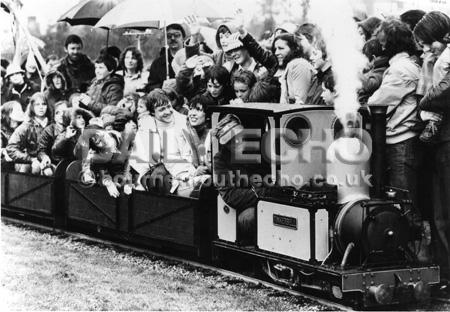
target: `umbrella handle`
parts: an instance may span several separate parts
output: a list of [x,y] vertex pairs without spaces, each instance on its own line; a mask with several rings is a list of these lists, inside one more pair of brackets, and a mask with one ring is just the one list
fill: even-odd
[[166,79],[167,81],[170,77],[169,76],[169,59],[168,55],[169,51],[167,37],[167,29],[166,20],[164,20],[164,30],[165,52],[166,70]]

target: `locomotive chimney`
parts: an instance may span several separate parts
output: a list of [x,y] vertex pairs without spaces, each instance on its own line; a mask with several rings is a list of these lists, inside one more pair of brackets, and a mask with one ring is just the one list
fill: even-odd
[[385,176],[384,172],[385,168],[385,155],[386,133],[386,119],[387,105],[372,105],[369,106],[371,113],[371,125],[372,147],[371,163],[372,173],[372,197],[377,198],[383,198],[383,188],[385,184]]

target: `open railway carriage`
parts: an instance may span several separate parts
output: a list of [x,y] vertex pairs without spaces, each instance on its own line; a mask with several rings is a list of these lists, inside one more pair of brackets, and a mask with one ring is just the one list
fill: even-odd
[[64,218],[61,207],[59,204],[64,198],[60,196],[64,193],[64,180],[67,166],[71,162],[61,161],[56,168],[54,176],[48,177],[16,172],[10,168],[3,167],[1,171],[1,184],[2,186],[1,195],[2,215],[15,218],[31,220],[37,222],[50,226],[58,227],[62,226],[64,222]]
[[[243,238],[239,235],[236,210],[228,206],[219,195],[217,209],[218,233],[213,245],[217,257],[230,252],[253,257],[261,262],[266,273],[274,281],[293,287],[307,287],[323,291],[338,299],[351,300],[365,307],[427,299],[430,286],[439,282],[439,270],[438,266],[418,264],[414,253],[409,248],[415,232],[407,217],[410,201],[396,195],[396,191],[384,192],[381,169],[373,173],[373,192],[369,195],[369,185],[362,184],[364,172],[368,174],[371,161],[374,167],[382,168],[385,137],[385,116],[382,110],[372,110],[372,135],[362,130],[362,121],[360,116],[353,126],[351,138],[342,138],[342,126],[331,107],[279,105],[254,103],[240,105],[228,105],[213,108],[212,121],[214,127],[223,115],[230,113],[237,115],[245,128],[254,128],[262,134],[258,139],[250,136],[247,140],[259,143],[251,152],[259,167],[264,168],[276,186],[266,197],[260,198],[256,208],[257,239],[255,245],[241,244]],[[362,148],[352,162],[344,161],[335,155],[346,153],[355,143]],[[218,140],[213,139],[213,155],[219,150]],[[356,176],[361,183],[347,183],[347,178]]]
[[98,185],[83,185],[79,179],[81,167],[80,161],[75,161],[67,168],[66,191],[66,212],[67,228],[95,234],[108,238],[116,239],[137,245],[152,247],[165,252],[176,252],[202,258],[209,256],[209,231],[213,231],[208,212],[211,208],[211,198],[215,200],[215,191],[206,185],[200,189],[198,198],[156,194],[156,193],[134,190],[131,195],[121,194],[118,198],[114,198],[109,195],[105,187]]

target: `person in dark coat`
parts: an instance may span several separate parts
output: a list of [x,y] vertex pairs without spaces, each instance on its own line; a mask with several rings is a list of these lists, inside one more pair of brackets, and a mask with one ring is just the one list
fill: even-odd
[[122,76],[115,74],[116,66],[116,62],[110,55],[104,55],[97,58],[95,62],[95,68],[96,78],[93,80],[91,85],[86,93],[80,95],[80,107],[88,109],[97,116],[99,116],[102,109],[107,106],[116,106],[123,97],[124,81]]
[[37,159],[38,149],[38,141],[44,128],[50,123],[52,117],[44,96],[42,93],[36,93],[31,97],[28,111],[27,109],[28,119],[15,129],[14,133],[11,136],[6,147],[6,151],[8,155],[15,163],[15,170],[19,172],[26,173],[39,174],[41,170],[41,162]]
[[81,108],[77,108],[72,111],[71,116],[71,121],[69,126],[57,136],[54,143],[52,147],[52,154],[54,158],[74,160],[77,159],[81,159],[81,153],[76,153],[75,148],[77,144],[79,138],[90,121],[94,116],[90,111]]
[[[426,119],[424,113],[439,115],[440,121],[434,121],[438,131],[432,131],[431,138],[435,145],[427,150],[427,162],[434,162],[433,179],[431,184],[433,193],[432,200],[432,221],[435,238],[434,242],[434,260],[440,265],[441,281],[446,283],[447,291],[450,278],[450,163],[450,40],[449,36],[450,24],[450,17],[441,12],[428,12],[414,28],[415,39],[423,46],[424,51],[433,51],[439,42],[445,48],[434,63],[432,85],[419,103],[420,114],[421,118]],[[434,122],[430,118],[427,128]],[[428,200],[427,210],[430,205]]]
[[14,171],[14,164],[11,158],[7,155],[6,151],[6,147],[10,138],[15,130],[25,119],[25,115],[19,102],[13,101],[4,103],[1,107],[1,169],[4,170]]
[[68,125],[70,121],[70,117],[68,113],[68,101],[58,101],[54,106],[54,122],[49,125],[43,130],[39,139],[38,140],[38,159],[41,163],[44,169],[43,171],[44,175],[52,175],[54,170],[45,170],[47,169],[51,169],[50,166],[55,164],[55,167],[62,158],[52,156],[52,148],[55,141],[58,135],[63,132]]
[[47,89],[44,92],[48,105],[54,110],[55,103],[62,101],[68,101],[73,92],[72,90],[67,88],[67,84],[64,77],[61,73],[56,70],[51,70],[53,71],[48,72],[45,78],[45,81]]
[[238,117],[232,114],[228,114],[222,119],[212,131],[211,135],[217,138],[219,145],[219,151],[214,155],[213,170],[216,180],[214,181],[218,191],[225,203],[235,210],[238,216],[238,228],[243,237],[240,239],[242,244],[253,244],[256,237],[256,208],[259,198],[270,194],[271,186],[257,183],[250,177],[259,176],[263,182],[266,173],[239,161],[235,157],[244,152],[245,148],[244,137],[242,133],[244,129]]
[[15,101],[19,102],[22,106],[23,111],[25,111],[32,95],[40,90],[30,83],[29,83],[25,77],[24,71],[17,65],[13,64],[8,66],[5,77],[6,81],[5,93],[1,95],[1,100],[2,104],[9,101]]
[[[172,67],[172,62],[177,51],[183,48],[183,42],[186,35],[184,28],[179,24],[172,24],[167,26],[167,38],[169,49],[168,58],[169,78],[175,78],[175,73]],[[158,58],[154,60],[150,67],[149,73],[150,72],[147,89],[146,91],[149,92],[156,88],[161,88],[164,80],[166,80],[167,76],[166,59],[166,51],[163,47]]]
[[65,52],[68,54],[61,60],[61,64],[56,69],[63,74],[67,83],[67,87],[73,89],[77,92],[85,92],[91,81],[95,76],[95,70],[94,65],[88,57],[81,53],[83,46],[81,38],[76,35],[69,35],[65,42]]
[[203,95],[216,105],[225,105],[230,103],[230,100],[234,98],[234,95],[230,85],[230,75],[228,71],[222,66],[218,66],[214,65],[205,73],[205,77],[207,82],[207,90]]
[[314,77],[310,87],[308,91],[307,97],[305,103],[311,105],[327,105],[322,97],[323,89],[322,85],[325,81],[329,80],[329,77],[334,75],[333,74],[330,60],[328,59],[325,44],[323,40],[319,40],[316,44],[317,48],[313,48],[310,57],[311,62],[317,71],[316,75]]
[[366,105],[368,99],[381,85],[384,73],[389,66],[389,58],[383,55],[381,44],[377,38],[373,38],[366,42],[363,49],[363,52],[370,61],[369,66],[363,71],[363,75],[361,78],[362,87],[358,90],[358,99],[361,105]]

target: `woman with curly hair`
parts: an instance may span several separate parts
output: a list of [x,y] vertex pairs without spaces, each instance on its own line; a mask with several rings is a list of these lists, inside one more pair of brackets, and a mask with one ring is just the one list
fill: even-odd
[[280,103],[303,104],[305,103],[314,75],[314,69],[310,63],[306,60],[306,52],[303,46],[299,44],[298,37],[292,34],[286,33],[281,34],[275,37],[271,51],[264,50],[246,30],[241,27],[239,30],[240,34],[240,38],[252,57],[259,63],[266,67],[269,73],[269,77],[274,78],[274,81],[278,80],[281,90]]
[[145,88],[148,81],[149,71],[143,71],[143,57],[141,51],[137,48],[133,46],[129,46],[121,54],[119,62],[120,66],[123,70],[123,75],[125,84],[124,89],[124,94],[134,93],[139,92],[143,93]]

